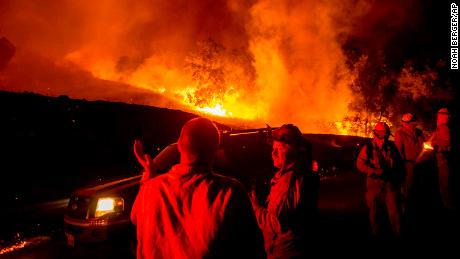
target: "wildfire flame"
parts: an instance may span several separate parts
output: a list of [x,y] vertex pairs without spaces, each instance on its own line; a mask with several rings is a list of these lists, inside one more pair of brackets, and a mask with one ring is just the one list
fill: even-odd
[[[52,64],[60,73],[50,73],[48,77],[19,85],[37,85],[36,91],[54,95],[68,94],[72,97],[92,99],[106,99],[109,95],[112,100],[142,103],[192,111],[226,118],[241,119],[244,126],[248,120],[262,126],[266,124],[277,125],[290,122],[297,125],[305,132],[338,132],[326,122],[341,120],[352,97],[348,87],[350,74],[345,64],[346,58],[336,36],[347,29],[337,22],[335,3],[318,3],[306,0],[297,3],[278,0],[236,1],[170,1],[160,0],[131,2],[133,1],[87,1],[56,3],[48,8],[34,3],[21,6],[20,1],[9,1],[5,19],[7,23],[2,29],[7,32],[13,42],[30,51],[51,60],[50,65],[44,65],[49,71]],[[95,82],[86,90],[87,80],[78,80],[82,76],[68,74],[81,70],[87,72],[101,83],[110,82],[121,83],[120,87],[134,87],[124,92],[111,85],[106,90],[98,89]],[[40,67],[31,63],[27,65],[17,63],[17,71],[7,71],[9,80],[25,80],[22,71],[29,67],[40,74]],[[27,29],[29,42],[23,38],[24,28],[35,28],[37,24],[17,17],[34,17],[29,21],[41,21],[44,29],[36,32]],[[134,98],[129,95],[130,91],[138,94],[151,92],[163,97],[150,99]],[[33,58],[19,49],[14,61],[29,60]],[[57,24],[49,20],[51,8],[62,22]],[[51,80],[54,85],[63,85],[59,90],[47,86]],[[50,32],[48,23],[57,26]],[[353,4],[345,4],[343,8],[353,8]],[[116,96],[110,91],[120,91]],[[18,73],[15,79],[12,72]]]
[[257,111],[253,108],[244,103],[239,102],[239,92],[231,88],[233,90],[232,93],[226,93],[220,98],[213,93],[202,101],[202,103],[199,103],[196,101],[203,98],[197,93],[197,89],[190,87],[186,87],[186,89],[175,93],[182,97],[182,102],[192,110],[197,111],[201,113],[230,118],[236,118],[248,120],[255,120],[257,117]]
[[212,108],[211,107],[197,108],[200,111],[208,113],[219,116],[224,116],[222,117],[228,116],[232,116],[233,113],[231,112],[226,111],[228,110],[223,109],[221,105],[220,104],[216,104],[216,106]]
[[368,116],[372,119],[368,120],[363,120],[359,117],[351,118],[347,116],[341,121],[333,122],[333,127],[337,130],[339,135],[351,135],[365,137],[373,137],[372,131],[375,124],[379,122],[385,122],[390,128],[394,125],[386,118],[379,118]]
[[[294,123],[305,132],[368,136],[373,122],[389,119],[390,114],[365,114],[366,119],[351,118],[350,104],[360,97],[351,88],[360,80],[366,83],[366,77],[358,78],[357,73],[369,75],[366,70],[369,58],[351,59],[344,47],[348,40],[355,37],[370,45],[369,49],[381,49],[396,34],[402,34],[398,29],[413,21],[412,12],[406,12],[408,6],[413,7],[412,1],[369,1],[257,0],[253,1],[231,0],[153,0],[49,1],[45,6],[39,1],[7,0],[2,10],[2,32],[16,47],[16,54],[6,69],[0,72],[0,88],[15,91],[32,91],[49,95],[69,95],[69,97],[138,103],[192,111],[221,117],[253,122],[262,127],[267,123],[271,125]],[[407,65],[397,80],[382,77],[375,85],[379,89],[389,82],[396,82],[406,97],[417,98],[430,93],[429,88],[438,77],[435,71],[423,74],[412,70]],[[377,65],[376,71],[386,70]],[[377,28],[379,37],[374,36]],[[417,88],[423,82],[424,88]]]

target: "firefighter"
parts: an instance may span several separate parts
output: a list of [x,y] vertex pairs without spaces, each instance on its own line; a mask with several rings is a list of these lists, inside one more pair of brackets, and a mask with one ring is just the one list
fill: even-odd
[[401,188],[403,203],[403,209],[405,213],[413,207],[414,200],[413,194],[414,174],[420,161],[418,161],[423,150],[423,145],[425,141],[425,137],[421,130],[417,128],[417,120],[415,114],[407,113],[402,116],[402,126],[395,134],[395,143],[403,160],[405,172],[405,176]]
[[[219,143],[219,133],[216,127],[210,120],[202,118],[195,118],[186,123],[182,129],[178,142],[178,149],[180,153],[180,162],[171,169],[167,174],[153,175],[142,184],[131,211],[131,220],[137,228],[137,258],[173,258],[178,259],[185,258],[265,258],[262,233],[259,228],[247,193],[239,182],[230,178],[215,174],[212,169],[212,165]],[[137,154],[138,160],[147,170],[151,170],[146,156]]]
[[275,167],[279,169],[271,180],[271,185],[269,194],[264,205],[260,205],[253,192],[251,198],[256,217],[264,235],[265,247],[268,258],[304,258],[305,254],[306,242],[308,241],[307,234],[312,235],[312,227],[315,223],[315,218],[317,210],[319,186],[319,176],[312,172],[311,146],[303,137],[301,131],[295,126],[291,124],[286,124],[272,132],[272,158]]
[[453,207],[450,182],[449,179],[451,177],[450,173],[451,145],[451,139],[449,123],[450,121],[450,114],[447,108],[443,108],[438,111],[437,116],[437,125],[435,133],[433,134],[432,145],[435,149],[437,165],[439,182],[439,186],[443,207],[447,209],[452,209]]
[[391,133],[389,127],[386,123],[380,122],[375,125],[373,132],[374,138],[361,148],[357,161],[357,169],[367,175],[367,189],[366,198],[369,209],[369,216],[372,232],[376,237],[381,236],[382,231],[381,227],[382,223],[380,220],[382,217],[380,207],[386,207],[387,212],[393,235],[393,237],[399,239],[401,234],[401,217],[400,194],[400,183],[402,175],[402,164],[400,155],[394,143],[388,140]]

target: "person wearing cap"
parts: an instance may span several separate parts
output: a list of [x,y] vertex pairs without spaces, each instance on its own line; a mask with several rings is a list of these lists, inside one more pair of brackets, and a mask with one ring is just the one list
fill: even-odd
[[450,114],[447,108],[441,108],[437,114],[437,127],[432,139],[432,146],[435,148],[438,173],[440,194],[442,202],[444,208],[448,209],[452,209],[453,207],[450,182],[450,177],[451,179],[449,164],[450,166],[451,152],[451,139],[449,123],[450,121]]
[[[166,174],[156,175],[152,174],[141,186],[131,212],[131,220],[136,227],[137,237],[137,258],[153,258],[157,259],[170,258],[180,259],[197,258],[266,258],[263,242],[263,236],[258,224],[247,193],[239,182],[233,179],[216,174],[212,169],[212,163],[219,145],[219,133],[215,125],[210,120],[203,118],[196,118],[187,122],[182,128],[177,146],[180,153],[180,162],[176,165]],[[136,156],[146,171],[151,169],[149,158],[139,148],[139,141],[135,146]]]
[[370,142],[363,146],[360,152],[356,163],[358,170],[367,175],[367,186],[366,199],[369,210],[369,218],[372,232],[376,237],[380,237],[382,233],[382,214],[381,207],[386,207],[386,209],[394,238],[399,239],[401,234],[401,216],[400,193],[400,182],[403,172],[401,157],[394,143],[388,140],[391,133],[388,125],[384,122],[380,122],[375,125],[373,132],[374,138]]
[[307,140],[303,138],[301,131],[295,126],[291,124],[286,124],[272,132],[272,157],[274,165],[278,170],[271,180],[271,185],[269,194],[264,205],[260,205],[252,192],[251,199],[258,223],[264,235],[265,247],[268,258],[305,258],[305,249],[311,249],[307,243],[308,239],[313,233],[311,226],[314,224],[317,209],[319,185],[319,176],[312,171],[311,145]]
[[419,159],[420,155],[423,150],[423,145],[425,141],[425,137],[422,131],[417,128],[417,119],[415,115],[410,113],[407,113],[402,116],[402,126],[395,134],[395,143],[402,158],[404,163],[405,175],[401,188],[403,199],[403,209],[406,214],[413,209],[414,199],[413,195],[414,171],[418,171]]

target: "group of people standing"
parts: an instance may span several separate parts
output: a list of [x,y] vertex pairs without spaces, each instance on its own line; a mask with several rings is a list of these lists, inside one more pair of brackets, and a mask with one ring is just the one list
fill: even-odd
[[134,149],[138,160],[145,170],[140,189],[131,212],[131,220],[137,228],[137,258],[303,258],[310,228],[309,221],[316,215],[319,186],[319,176],[312,171],[311,147],[297,127],[291,124],[287,124],[273,131],[270,138],[272,145],[272,157],[274,166],[279,169],[271,181],[270,192],[266,201],[261,205],[254,192],[248,193],[237,180],[217,174],[213,171],[212,166],[219,144],[219,132],[213,122],[204,118],[195,118],[186,123],[182,129],[177,145],[180,156],[180,163],[173,166],[167,174],[155,175],[155,165],[148,154],[144,154],[140,142],[136,141]]
[[366,199],[369,210],[369,218],[372,231],[375,236],[380,236],[382,232],[382,218],[384,218],[382,207],[385,207],[392,234],[397,239],[401,238],[402,222],[408,221],[413,216],[416,197],[414,190],[414,183],[418,172],[425,170],[424,163],[425,152],[435,152],[440,198],[442,206],[445,210],[453,210],[450,162],[451,156],[451,144],[449,123],[450,117],[448,109],[442,107],[437,114],[437,125],[436,130],[429,140],[417,126],[417,119],[415,114],[409,113],[403,115],[401,121],[402,127],[394,134],[394,142],[388,140],[391,134],[389,126],[383,122],[376,123],[373,131],[374,137],[371,142],[362,147],[356,164],[359,170],[367,175],[367,186]]
[[[131,212],[131,219],[137,230],[137,258],[304,258],[309,239],[314,231],[318,206],[319,176],[313,172],[311,145],[304,139],[300,130],[292,124],[286,124],[271,133],[273,164],[278,170],[272,179],[268,197],[262,205],[253,192],[248,193],[238,181],[215,173],[212,168],[220,140],[219,132],[213,122],[204,118],[195,118],[186,123],[182,128],[177,145],[181,161],[172,167],[168,173],[157,175],[154,163],[148,154],[143,153],[140,141],[135,142],[135,154],[145,171],[141,186]],[[402,216],[410,207],[414,175],[426,140],[422,132],[416,128],[416,119],[414,114],[405,114],[402,118],[403,127],[395,133],[395,142],[389,141],[390,129],[387,124],[380,122],[375,125],[373,140],[362,147],[357,160],[357,168],[368,176],[366,199],[369,207],[372,232],[378,235],[381,230],[378,213],[381,205],[386,205],[392,232],[398,239],[401,235]],[[444,206],[450,207],[449,173],[450,134],[448,124],[450,116],[446,108],[438,111],[438,125],[431,142],[435,149],[439,174],[439,180]]]

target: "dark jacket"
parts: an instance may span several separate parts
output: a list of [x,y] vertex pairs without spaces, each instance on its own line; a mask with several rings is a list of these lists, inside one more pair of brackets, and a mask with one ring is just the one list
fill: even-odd
[[[386,181],[395,184],[399,184],[404,175],[403,170],[402,160],[398,150],[394,143],[390,141],[386,141],[380,149],[374,140],[363,146],[359,154],[356,164],[358,170],[364,173],[369,177]],[[380,175],[376,175],[377,169],[382,169],[383,173]]]
[[425,138],[421,130],[416,128],[415,131],[411,131],[404,127],[395,132],[395,143],[402,158],[404,162],[414,163],[418,162],[421,153],[423,149],[423,145]]
[[307,235],[313,235],[311,226],[313,226],[317,210],[319,183],[319,179],[318,175],[312,173],[310,169],[304,170],[298,166],[294,166],[277,172],[271,182],[270,193],[264,206],[254,206],[255,214],[260,227],[263,231],[266,251],[269,258],[282,258],[303,257],[306,248]]

